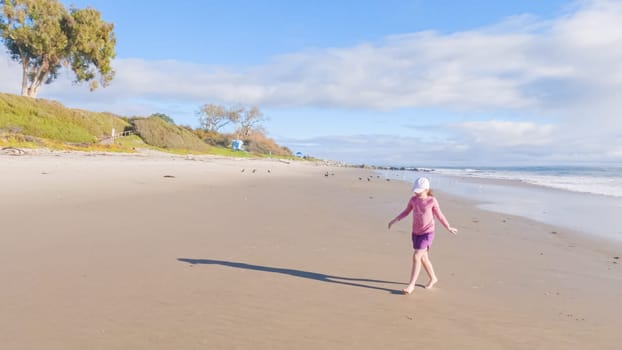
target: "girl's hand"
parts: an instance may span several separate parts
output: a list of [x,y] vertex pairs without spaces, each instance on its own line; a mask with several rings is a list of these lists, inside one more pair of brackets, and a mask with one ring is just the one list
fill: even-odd
[[450,232],[455,235],[457,234],[458,230],[459,229],[452,227],[450,227],[448,228],[449,232]]
[[391,229],[391,227],[396,221],[396,219],[391,220],[388,224],[388,229]]

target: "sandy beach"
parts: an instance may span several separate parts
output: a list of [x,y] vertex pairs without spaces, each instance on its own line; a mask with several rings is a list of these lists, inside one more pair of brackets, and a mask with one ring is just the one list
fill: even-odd
[[[477,209],[471,202],[448,195],[438,188],[435,193],[448,220],[461,231],[455,237],[438,225],[435,243],[430,254],[440,280],[432,290],[418,288],[408,297],[399,292],[407,283],[412,252],[408,219],[387,230],[387,222],[403,209],[410,195],[410,184],[385,179],[369,170],[329,166],[303,162],[189,156],[87,154],[55,152],[34,155],[0,156],[0,348],[9,350],[46,349],[410,349],[421,346],[430,349],[621,349],[622,247],[588,236],[521,218]],[[423,272],[418,283],[425,284],[427,278]]]

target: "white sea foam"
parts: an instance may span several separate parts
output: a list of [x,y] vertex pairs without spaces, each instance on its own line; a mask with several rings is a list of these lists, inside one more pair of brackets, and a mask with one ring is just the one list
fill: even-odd
[[508,170],[502,169],[482,169],[484,170],[472,169],[437,168],[432,171],[438,174],[454,176],[508,180],[519,181],[526,183],[569,191],[611,196],[618,197],[622,197],[622,177],[619,169],[614,169],[610,172],[604,171],[592,171],[588,168],[577,168],[574,171],[578,174],[573,174],[573,168],[558,168],[561,170],[556,170],[556,168],[546,168],[542,171],[541,168]]

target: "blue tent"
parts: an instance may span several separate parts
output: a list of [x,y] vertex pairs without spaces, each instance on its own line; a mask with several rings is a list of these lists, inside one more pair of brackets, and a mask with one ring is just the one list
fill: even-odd
[[243,141],[238,139],[236,139],[232,141],[232,149],[238,151],[243,151]]

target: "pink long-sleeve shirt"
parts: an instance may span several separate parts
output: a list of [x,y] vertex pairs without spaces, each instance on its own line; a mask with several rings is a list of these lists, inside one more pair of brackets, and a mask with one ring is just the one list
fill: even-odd
[[448,230],[450,226],[440,209],[438,202],[435,197],[430,196],[424,199],[414,196],[410,198],[407,207],[395,219],[400,220],[406,217],[412,210],[413,214],[412,233],[418,235],[434,232],[435,226],[434,217],[436,217]]

